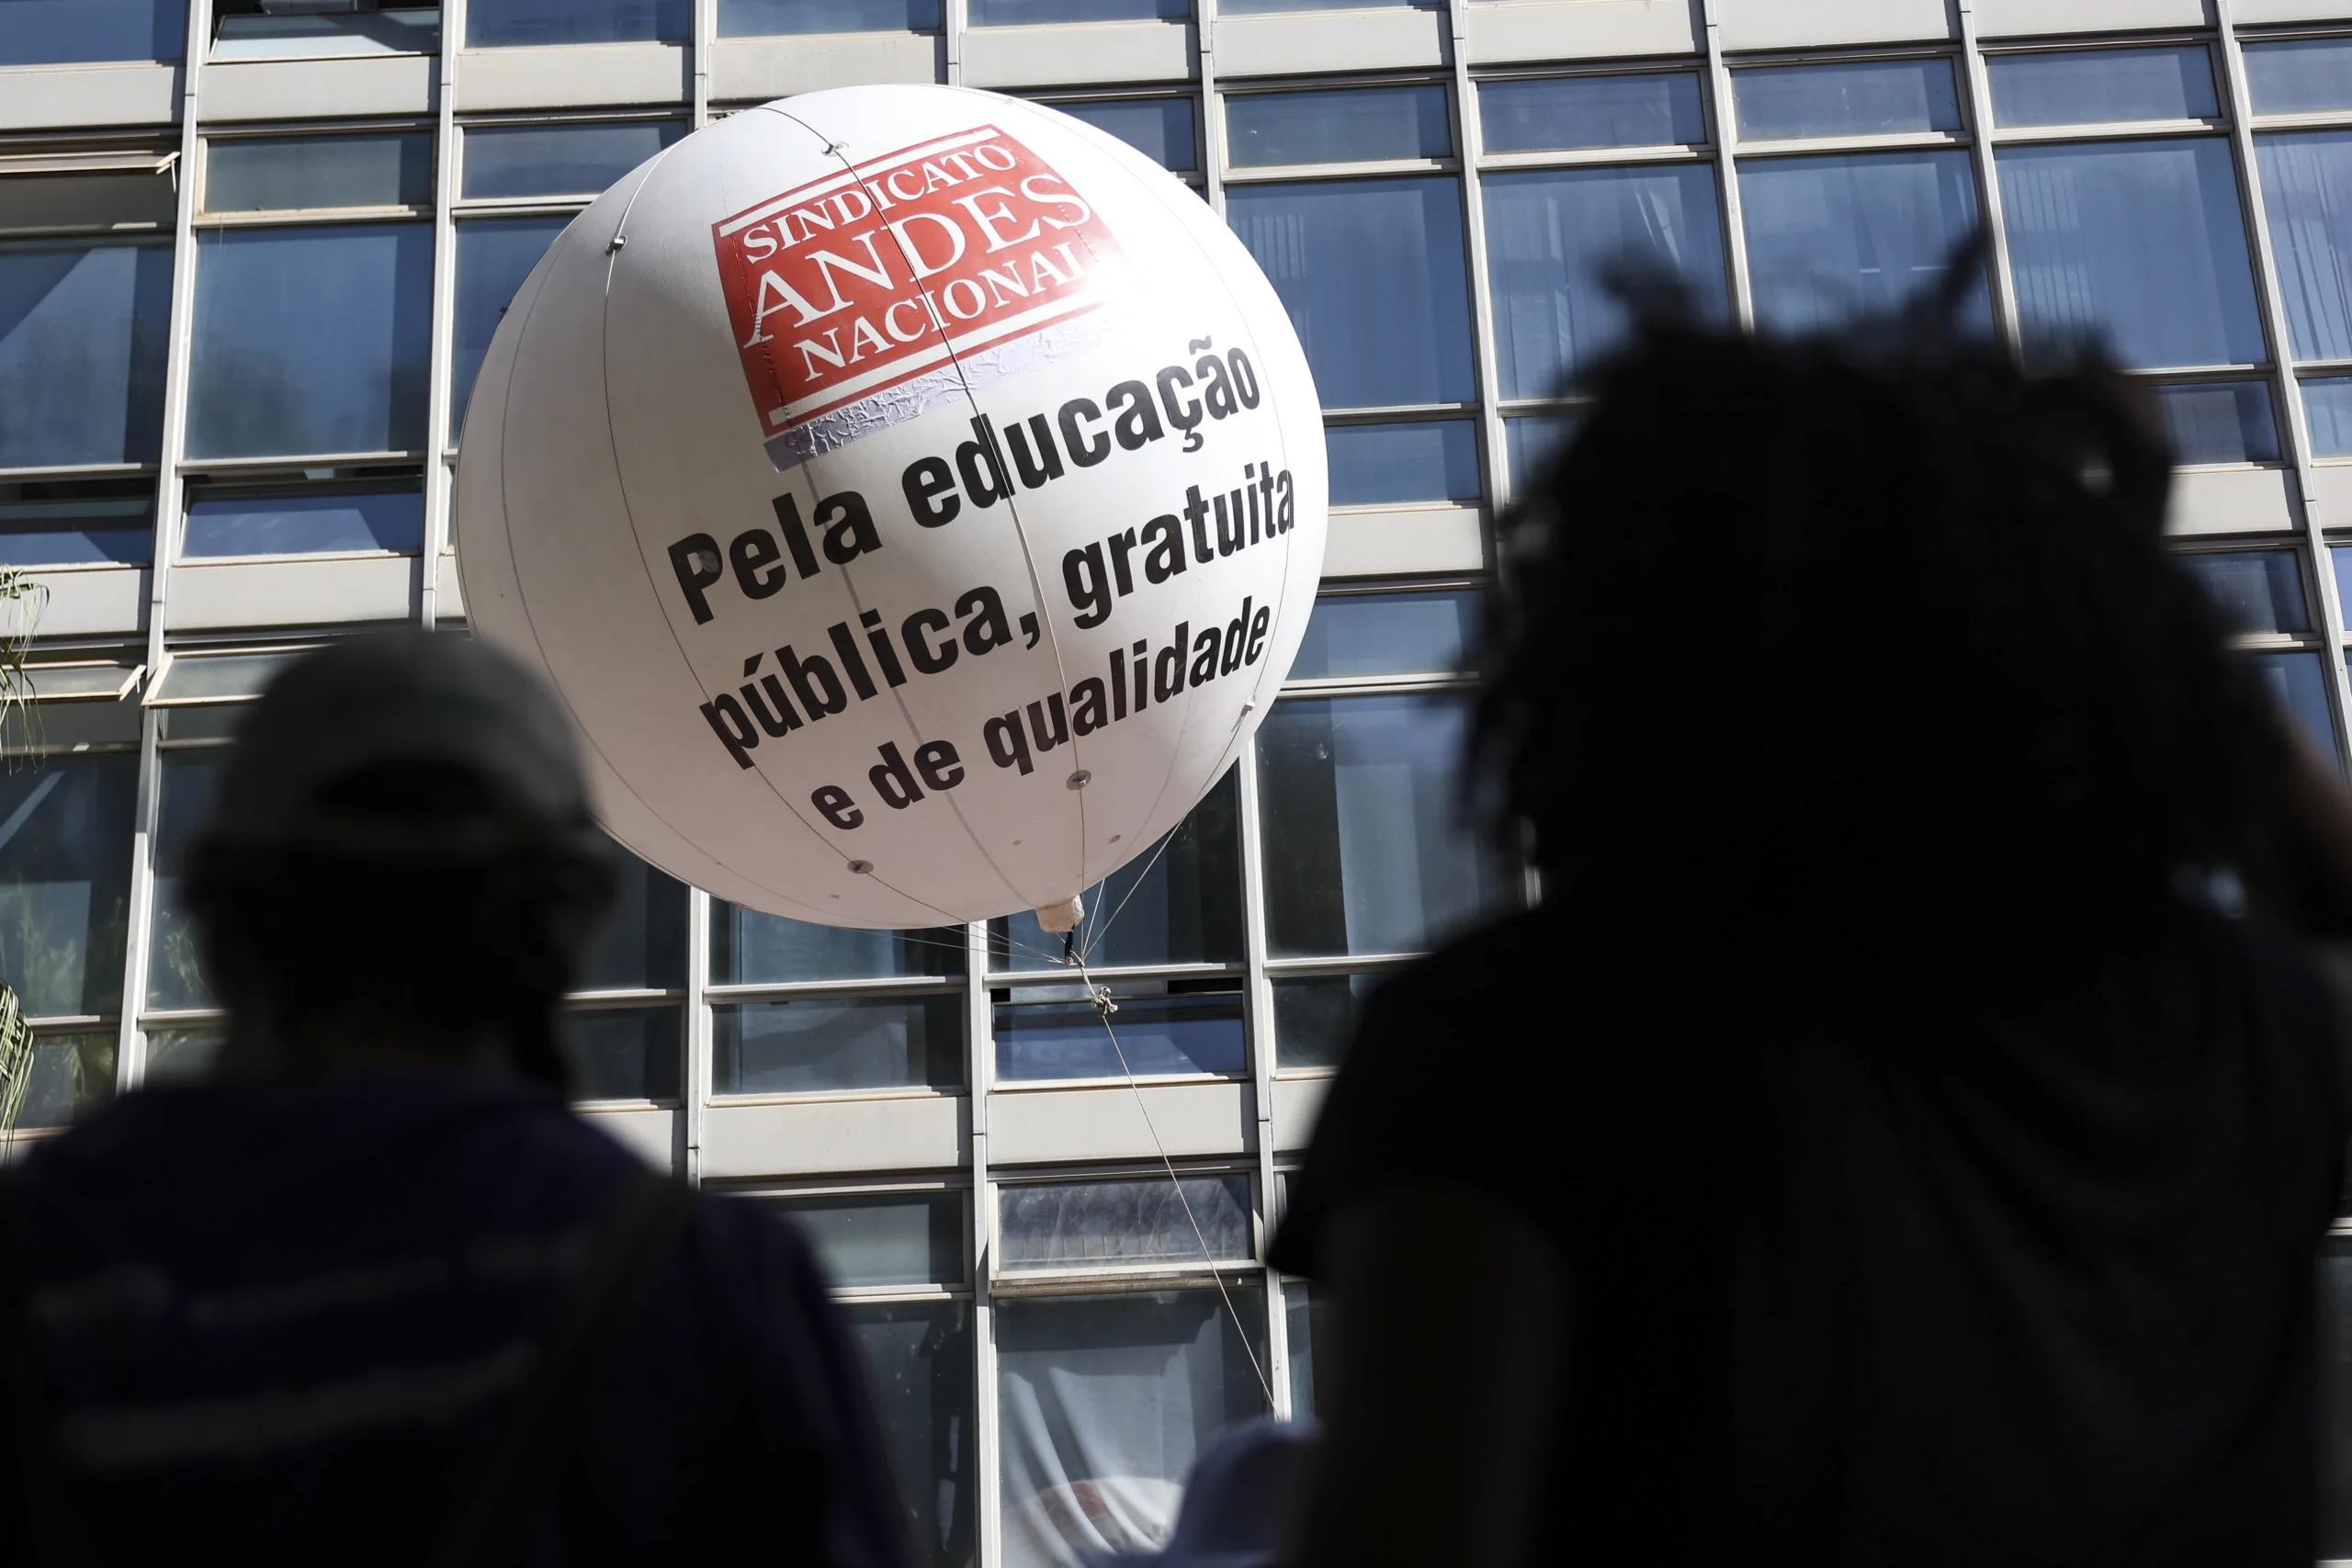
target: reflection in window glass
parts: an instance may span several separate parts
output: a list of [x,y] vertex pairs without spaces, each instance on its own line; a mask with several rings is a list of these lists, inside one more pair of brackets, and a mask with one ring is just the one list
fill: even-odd
[[[1076,934],[1080,949],[1094,967],[1239,961],[1243,951],[1238,810],[1238,784],[1237,769],[1228,771],[1160,844],[1144,851],[1084,895],[1087,913]],[[1059,968],[1063,938],[1045,932],[1030,910],[989,922],[991,964],[1014,972]]]
[[240,138],[211,141],[207,152],[204,209],[211,213],[398,206],[429,206],[434,199],[433,138],[427,131],[283,138]]
[[1239,996],[1231,992],[1141,996],[1120,993],[1109,1028],[1078,987],[1042,987],[1012,992],[1015,998],[1039,995],[1051,999],[1000,1002],[995,1010],[996,1076],[1001,1082],[1028,1082],[1103,1077],[1238,1075],[1247,1070]]
[[462,197],[469,198],[598,194],[684,134],[684,121],[669,119],[561,125],[492,126],[468,129],[463,146]]
[[119,1007],[130,886],[130,843],[138,760],[130,752],[22,759],[0,773],[0,979],[15,988],[25,1016],[35,1018],[111,1013]]
[[1728,310],[1713,171],[1693,164],[1664,167],[1545,171],[1490,176],[1485,180],[1485,209],[1498,375],[1505,398],[1544,397],[1620,340],[1626,327],[1623,308],[1603,283],[1604,269],[1621,261],[1668,270],[1688,281],[1702,310],[1718,319]]
[[2301,384],[2314,457],[2327,458],[2352,457],[2352,378],[2313,378]]
[[964,1278],[964,1193],[949,1192],[881,1192],[775,1200],[775,1207],[796,1221],[823,1267],[829,1284],[836,1289],[958,1282]]
[[498,326],[517,290],[551,243],[571,221],[568,217],[470,220],[457,225],[457,263],[452,354],[449,439],[454,442],[461,433],[472,386]]
[[469,0],[467,11],[467,43],[473,48],[651,40],[684,41],[691,34],[691,0]]
[[152,480],[81,483],[0,482],[0,559],[17,566],[147,563],[153,557],[154,509]]
[[559,1040],[570,1077],[570,1097],[576,1101],[654,1100],[673,1100],[679,1098],[682,1077],[683,1010],[675,1006],[569,1011],[563,1016]]
[[716,985],[774,984],[841,979],[871,979],[962,975],[965,964],[964,931],[956,927],[908,931],[862,930],[822,926],[761,913],[714,898],[712,905],[712,983]]
[[[1975,195],[1968,152],[1955,150],[1749,161],[1738,169],[1756,317],[1760,326],[1796,333],[1830,326],[1860,313],[1889,310],[1942,284],[1955,248],[1976,226]],[[1990,332],[1989,300],[1981,276],[1973,284],[1965,319],[1975,331]]]
[[187,558],[285,555],[376,550],[413,552],[422,546],[423,494],[416,487],[337,492],[304,492],[192,498],[181,553]]
[[999,1298],[995,1317],[1000,1422],[1001,1526],[1005,1568],[1063,1568],[1090,1552],[1158,1551],[1173,1529],[1184,1480],[1202,1448],[1224,1427],[1267,1413],[1257,1369],[1265,1365],[1263,1294],[1258,1286],[1229,1286],[1225,1295],[1215,1290],[1139,1292],[1082,1298]]
[[1476,425],[1464,421],[1329,426],[1326,431],[1330,504],[1337,506],[1401,504],[1449,501],[1475,504],[1481,493]]
[[404,53],[437,53],[441,46],[441,12],[437,6],[323,14],[223,14],[219,7],[211,61],[351,58]]
[[76,243],[0,249],[0,468],[149,462],[158,456],[173,250],[168,243],[94,244]]
[[1049,106],[1130,145],[1170,172],[1190,172],[1199,168],[1194,102],[1187,98],[1148,98],[1083,103],[1061,103]]
[[184,51],[187,0],[8,0],[0,6],[0,67],[109,62],[167,62],[180,59]]
[[1414,593],[1327,594],[1317,600],[1301,648],[1288,676],[1294,681],[1459,671],[1469,668],[1478,632],[1481,596],[1474,590]]
[[2244,55],[2249,95],[2254,111],[2262,114],[2296,114],[2352,108],[2352,38],[2339,37],[2245,44]]
[[1469,350],[1470,328],[1459,187],[1452,176],[1238,187],[1227,192],[1228,220],[1276,288],[1305,346],[1323,404],[1334,408],[1470,401],[1476,396]]
[[2352,630],[2352,546],[2338,545],[2332,547],[2330,552],[2339,599],[2339,607],[2344,611],[2346,622],[2346,629]]
[[1076,1268],[1100,1264],[1189,1263],[1249,1260],[1253,1255],[1248,1178],[1229,1175],[1072,1183],[1006,1185],[1001,1194],[1000,1267],[1006,1269]]
[[29,1075],[14,1125],[19,1131],[63,1126],[112,1096],[115,1082],[119,1036],[109,1031],[39,1036],[35,1042]]
[[202,975],[198,939],[183,886],[195,841],[209,818],[212,802],[227,761],[225,750],[167,751],[160,759],[156,829],[153,843],[154,868],[146,1006],[157,1011],[213,1006],[213,998]]
[[2162,49],[2139,49],[1996,56],[1986,62],[1996,123],[2014,127],[2213,118],[2219,113],[2210,60],[2201,45]]
[[2009,148],[1996,152],[2022,334],[2029,357],[2047,360],[2095,333],[2127,367],[2258,363],[2266,357],[2228,143],[2219,139],[2165,140]]
[[1565,414],[1510,417],[1505,422],[1507,462],[1513,498],[1525,498],[1537,479],[1542,467],[1566,444],[1579,423],[1577,414]]
[[191,457],[222,457],[417,450],[424,444],[433,236],[428,223],[207,230],[199,236],[187,445]]
[[2327,693],[2327,675],[2318,652],[2249,654],[2265,687],[2280,707],[2303,728],[2324,756],[2337,756]]
[[889,1303],[846,1302],[840,1307],[865,1370],[882,1443],[897,1483],[918,1568],[970,1568],[974,1558],[974,1380],[970,1306],[960,1300]]
[[2278,462],[2280,455],[2267,382],[2247,381],[2160,386],[2151,389],[2173,442],[2177,460],[2184,465]]
[[1328,1311],[1328,1303],[1308,1280],[1286,1280],[1283,1288],[1292,1417],[1304,1418],[1317,1415],[1314,1366],[1314,1347]]
[[1298,11],[1329,11],[1411,7],[1428,9],[1442,9],[1441,0],[1219,0],[1220,15],[1261,14]]
[[144,1083],[151,1085],[194,1081],[209,1077],[216,1065],[224,1041],[217,1026],[153,1031],[147,1036]]
[[1258,751],[1265,839],[1286,852],[1268,860],[1266,893],[1271,945],[1279,956],[1421,952],[1505,900],[1507,879],[1463,819],[1456,780],[1468,715],[1461,698],[1413,694],[1279,702],[1259,734]]
[[718,34],[722,37],[876,31],[937,31],[941,25],[940,0],[718,0]]
[[1453,151],[1444,87],[1431,85],[1420,86],[1247,95],[1227,98],[1229,160],[1236,167],[1445,157]]
[[2273,551],[2183,554],[2177,558],[2222,612],[2233,630],[2244,634],[2268,634],[2300,632],[2311,629],[2297,558],[2288,551]]
[[914,998],[842,998],[827,997],[723,1005],[714,1009],[713,1093],[723,1095],[807,1094],[894,1089],[952,1089],[964,1083],[964,1002],[960,994]]
[[677,988],[685,985],[688,889],[684,885],[616,845],[610,850],[618,873],[618,893],[597,943],[575,977],[575,988],[582,991]]
[[1033,25],[1158,19],[1182,20],[1190,17],[1190,0],[968,0],[968,23],[975,27]]
[[1635,75],[1580,77],[1485,83],[1477,89],[1484,148],[1488,153],[1699,143],[1707,139],[1698,76],[1692,73],[1664,73]]
[[1280,979],[1273,984],[1273,999],[1277,1067],[1286,1071],[1336,1068],[1352,1042],[1364,1002],[1387,976],[1382,974]]
[[1735,73],[1733,81],[1738,134],[1745,141],[1958,130],[1962,126],[1951,62],[1932,58],[1749,69]]
[[2352,358],[2352,132],[2267,135],[2256,140],[2256,160],[2294,357],[2301,359]]

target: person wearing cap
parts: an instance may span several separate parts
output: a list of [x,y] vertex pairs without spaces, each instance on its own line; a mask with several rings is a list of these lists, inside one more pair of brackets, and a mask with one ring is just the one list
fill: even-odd
[[463,637],[402,631],[342,641],[289,668],[248,716],[189,879],[210,978],[229,1014],[219,1075],[130,1095],[39,1148],[0,1185],[0,1494],[16,1561],[86,1566],[196,1557],[254,1564],[772,1563],[877,1568],[902,1562],[904,1528],[853,1349],[806,1244],[776,1217],[659,1176],[567,1110],[555,1009],[615,887],[609,848],[593,821],[570,725],[540,681],[507,657]]

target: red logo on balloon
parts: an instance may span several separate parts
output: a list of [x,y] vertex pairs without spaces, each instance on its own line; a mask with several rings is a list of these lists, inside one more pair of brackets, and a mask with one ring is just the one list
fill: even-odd
[[776,437],[820,416],[1090,310],[1100,302],[1096,275],[1120,253],[1093,207],[1032,150],[995,127],[981,127],[874,158],[760,203],[712,226],[720,277],[744,371],[767,438]]

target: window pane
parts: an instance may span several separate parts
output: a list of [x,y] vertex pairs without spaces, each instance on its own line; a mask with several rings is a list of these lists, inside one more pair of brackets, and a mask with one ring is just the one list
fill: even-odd
[[1015,998],[1039,996],[1054,999],[1001,1001],[995,1008],[996,1077],[1004,1083],[1125,1077],[1235,1076],[1247,1071],[1240,998],[1232,992],[1117,996],[1117,1010],[1106,1023],[1077,987],[1042,987],[1012,991]]
[[1229,157],[1235,167],[1444,157],[1453,152],[1444,87],[1427,86],[1250,95],[1227,98]]
[[340,492],[282,492],[241,496],[211,496],[191,500],[182,555],[188,558],[303,554],[380,550],[413,552],[421,547],[424,502],[420,488]]
[[2264,685],[2283,710],[2306,731],[2324,757],[2337,756],[2326,690],[2327,675],[2318,652],[2249,654]]
[[1092,1298],[999,1299],[996,1313],[1003,1559],[1007,1568],[1068,1568],[1089,1551],[1157,1550],[1169,1540],[1192,1462],[1218,1429],[1267,1412],[1255,1368],[1263,1366],[1264,1299],[1259,1287],[1127,1293]]
[[1438,0],[1219,0],[1219,15],[1260,14],[1303,11],[1336,11],[1363,9],[1414,7],[1427,9],[1442,9]]
[[2267,382],[2249,381],[2160,386],[2152,389],[2176,450],[2177,461],[2185,464],[2262,463],[2279,461],[2280,455]]
[[568,217],[469,220],[457,225],[457,265],[451,378],[450,440],[455,443],[461,434],[472,386],[497,328],[516,291],[554,240],[571,222]]
[[[1077,932],[1079,946],[1094,967],[1240,961],[1242,951],[1237,770],[1230,770],[1160,844],[1146,851],[1085,894],[1087,914]],[[1041,930],[1034,912],[1024,911],[989,922],[990,962],[1012,972],[1058,968],[1064,941]]]
[[437,7],[335,14],[288,15],[219,14],[211,61],[350,58],[405,53],[437,53],[440,48],[441,13]]
[[2287,309],[2292,351],[2297,359],[2352,357],[2352,132],[2267,136],[2256,140],[2256,158],[2281,292]]
[[173,657],[147,701],[157,704],[191,704],[256,697],[300,655],[291,652],[182,655]]
[[616,845],[612,851],[619,874],[619,893],[595,948],[588,955],[574,981],[582,991],[684,987],[686,973],[687,887]]
[[1156,98],[1088,103],[1064,103],[1049,106],[1125,142],[1166,168],[1179,173],[1199,168],[1194,101],[1184,98]]
[[1282,702],[1266,720],[1257,741],[1267,857],[1266,891],[1271,944],[1278,955],[1399,953],[1424,950],[1506,899],[1506,877],[1463,821],[1456,781],[1468,716],[1467,705],[1457,697],[1413,695]]
[[0,483],[0,558],[17,566],[148,562],[153,557],[154,508],[152,480],[82,483]]
[[1190,0],[968,0],[968,24],[978,27],[1160,19],[1183,20],[1190,17]]
[[2338,545],[2332,547],[2330,551],[2339,598],[2339,605],[2345,614],[2347,630],[2352,630],[2352,546]]
[[1550,461],[1573,434],[1579,420],[1576,414],[1512,417],[1505,421],[1507,459],[1513,499],[1524,499],[1535,484],[1542,466]]
[[1549,171],[1491,176],[1485,181],[1486,221],[1495,323],[1497,364],[1504,397],[1544,397],[1622,339],[1626,313],[1602,280],[1605,269],[1619,263],[1665,269],[1687,280],[1702,312],[1717,320],[1728,311],[1713,172],[1702,165]]
[[468,45],[474,48],[662,39],[681,42],[690,37],[691,0],[470,0],[467,12]]
[[2219,112],[2209,57],[2201,45],[2164,49],[2137,49],[1995,57],[1988,61],[1988,77],[1996,122],[2018,127],[2212,118]]
[[2352,38],[2334,38],[2246,44],[2244,53],[2249,95],[2255,111],[2264,114],[2293,114],[2352,108]]
[[1452,501],[1474,504],[1480,497],[1476,426],[1465,421],[1332,426],[1326,429],[1329,479],[1329,503],[1336,506],[1398,504]]
[[110,1013],[120,1006],[137,769],[134,753],[107,753],[22,760],[0,773],[0,978],[15,988],[28,1018]]
[[1292,1418],[1304,1418],[1317,1415],[1315,1392],[1314,1347],[1329,1308],[1321,1294],[1308,1280],[1285,1280],[1283,1293]]
[[684,1010],[672,1006],[643,1008],[568,1011],[563,1017],[560,1041],[571,1078],[571,1096],[574,1100],[675,1100],[681,1094]]
[[1290,678],[1299,680],[1449,672],[1469,669],[1478,632],[1481,596],[1476,591],[1326,595],[1317,599]]
[[119,1036],[110,1029],[101,1032],[39,1036],[35,1041],[28,1077],[14,1124],[17,1131],[62,1126],[111,1097],[114,1089]]
[[1000,1266],[1003,1269],[1078,1268],[1090,1265],[1247,1260],[1253,1256],[1248,1179],[1238,1175],[1096,1182],[1008,1185],[1001,1190]]
[[965,967],[963,929],[954,927],[910,931],[875,931],[821,926],[763,914],[716,899],[712,903],[712,984],[728,985],[962,975]]
[[210,457],[415,450],[424,443],[433,233],[427,223],[208,231],[199,240],[188,440],[191,457]]
[[173,251],[167,243],[134,244],[44,244],[0,250],[0,468],[153,461],[158,456]]
[[430,206],[434,199],[433,138],[428,132],[218,140],[208,145],[204,209],[214,213],[388,206]]
[[2329,458],[2352,457],[2352,378],[2314,378],[2301,384],[2314,457]]
[[147,1037],[145,1081],[151,1084],[194,1081],[209,1077],[216,1066],[223,1041],[218,1026],[153,1031]]
[[0,230],[83,229],[120,231],[136,225],[153,224],[168,229],[175,224],[177,210],[175,173],[87,172],[0,175]]
[[1610,147],[1699,143],[1707,138],[1697,74],[1689,72],[1611,77],[1601,76],[1487,83],[1477,88],[1484,147],[1490,153]]
[[1381,974],[1279,980],[1273,987],[1277,1065],[1283,1070],[1337,1068],[1353,1039],[1363,1005],[1387,976]]
[[462,196],[469,198],[599,193],[684,135],[684,124],[677,119],[568,125],[486,127],[467,130],[463,149]]
[[[1954,248],[1976,228],[1977,213],[1968,152],[1951,151],[1746,161],[1738,169],[1756,317],[1762,326],[1795,333],[1827,327],[1860,313],[1891,310],[1943,283]],[[1990,332],[1989,302],[1981,276],[1973,280],[1964,319],[1977,332]]]
[[974,1375],[969,1303],[934,1301],[912,1303],[846,1303],[841,1308],[865,1367],[882,1442],[897,1483],[918,1568],[969,1568],[974,1560]]
[[792,1217],[810,1243],[833,1288],[958,1283],[966,1278],[964,1236],[965,1196],[961,1191],[879,1193],[773,1200],[775,1209]]
[[2290,633],[2311,630],[2297,558],[2288,551],[2185,554],[2177,558],[2221,610],[2233,631],[2248,634]]
[[147,1006],[154,1010],[212,1007],[214,999],[202,976],[196,933],[183,886],[196,839],[207,822],[229,754],[223,750],[165,752],[160,759],[157,829],[153,842],[154,872]]
[[1469,352],[1469,312],[1458,182],[1450,176],[1235,188],[1227,195],[1229,221],[1273,284],[1300,334],[1324,405],[1337,408],[1472,400],[1476,395]]
[[714,1009],[713,1093],[723,1095],[808,1094],[888,1089],[952,1089],[964,1083],[963,997],[956,995],[915,998],[821,998],[722,1005]]
[[940,0],[718,0],[718,33],[722,37],[903,30],[935,31],[940,28]]
[[1962,123],[1951,62],[1939,58],[1743,70],[1733,75],[1738,135],[1747,141],[1961,130]]
[[2140,367],[2255,363],[2266,358],[2228,144],[2217,138],[2007,148],[1996,153],[2022,332],[2030,356],[2046,360],[2088,334],[2098,332],[2122,364]]
[[0,67],[120,61],[175,61],[183,56],[187,0],[8,0],[0,6]]

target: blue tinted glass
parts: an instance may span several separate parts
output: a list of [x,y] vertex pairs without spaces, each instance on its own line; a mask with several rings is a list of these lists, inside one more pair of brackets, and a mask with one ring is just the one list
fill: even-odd
[[1624,146],[1645,146],[1693,143],[1707,140],[1698,75],[1690,72],[1485,83],[1477,90],[1485,150],[1491,153]]
[[[1238,771],[1229,771],[1173,830],[1083,895],[1087,912],[1076,932],[1078,948],[1095,967],[1239,961],[1243,953],[1238,812]],[[1034,971],[1059,965],[1063,939],[1044,932],[1033,912],[1025,911],[989,923],[990,966],[1010,971]]]
[[1170,171],[1186,172],[1198,168],[1194,103],[1186,98],[1153,98],[1091,103],[1066,103],[1050,106],[1125,142]]
[[153,558],[154,505],[152,489],[103,482],[89,486],[56,485],[0,486],[0,560],[15,566],[120,563],[144,564]]
[[1623,337],[1624,310],[1603,283],[1604,271],[1616,262],[1666,269],[1688,279],[1703,311],[1719,319],[1728,308],[1713,172],[1696,164],[1668,167],[1547,171],[1489,176],[1485,182],[1486,220],[1498,373],[1505,398],[1544,397]]
[[2006,148],[1996,154],[2023,339],[2030,357],[2046,360],[2096,332],[2122,363],[2134,367],[2261,362],[2266,356],[2228,142],[2217,138]]
[[1190,0],[968,0],[968,20],[975,27],[1161,19],[1182,20],[1190,17]]
[[147,1006],[160,1010],[213,1006],[213,997],[201,972],[199,945],[185,884],[195,842],[208,820],[227,758],[225,750],[167,751],[161,759],[157,824],[153,844],[154,862],[151,945],[147,984]]
[[158,454],[170,297],[171,247],[165,244],[65,244],[0,250],[0,468],[152,461]]
[[190,457],[209,457],[416,450],[424,444],[433,236],[430,224],[210,230],[199,236],[188,438]]
[[2318,652],[2249,654],[2264,686],[2278,705],[2304,730],[2324,757],[2337,757],[2329,705],[2326,671]]
[[2258,635],[2302,632],[2312,628],[2296,557],[2286,550],[2185,554],[2177,558],[2220,609],[2233,632]]
[[1002,1082],[1105,1077],[1238,1074],[1246,1071],[1240,998],[1232,993],[1158,997],[1121,996],[1110,1023],[1116,1033],[1116,1046],[1094,1006],[1081,999],[1012,1002],[995,1009],[996,1076]]
[[1542,467],[1572,435],[1579,419],[1573,414],[1511,417],[1505,421],[1507,457],[1512,497],[1525,497]]
[[2256,140],[2256,158],[2281,292],[2287,308],[2292,353],[2298,359],[2352,358],[2352,132],[2266,135]]
[[[1977,215],[1968,152],[1949,151],[1744,161],[1738,169],[1756,320],[1766,328],[1797,332],[1829,326],[1859,313],[1891,310],[1943,283],[1955,246],[1974,229]],[[1966,319],[1978,332],[1990,329],[1989,303],[1981,276],[1973,282]]]
[[436,53],[440,49],[441,12],[436,8],[277,15],[224,13],[216,7],[217,25],[210,61],[348,58],[405,53]]
[[470,0],[467,13],[468,45],[474,48],[643,40],[685,40],[691,32],[691,0]]
[[1403,674],[1446,673],[1468,669],[1478,629],[1481,596],[1473,590],[1445,592],[1327,595],[1317,599],[1300,649],[1288,676],[1295,681]]
[[964,971],[964,932],[960,927],[896,932],[820,926],[746,909],[722,900],[712,901],[711,984],[727,985],[962,975]]
[[1341,408],[1473,400],[1476,394],[1470,354],[1469,308],[1458,181],[1449,176],[1235,188],[1227,193],[1228,220],[1274,286],[1299,333],[1325,406]]
[[15,987],[27,1017],[112,1013],[120,1002],[137,767],[136,754],[116,753],[18,761],[0,773],[0,979]]
[[723,37],[873,31],[934,31],[940,28],[940,0],[718,0],[718,32]]
[[191,502],[182,553],[188,558],[305,554],[372,550],[413,551],[422,547],[423,499],[421,490],[209,498]]
[[2159,386],[2152,389],[2175,446],[2176,460],[2184,464],[2270,463],[2278,461],[2280,457],[2268,383],[2256,381]]
[[514,294],[556,237],[570,224],[570,217],[467,220],[457,225],[457,258],[452,355],[449,439],[455,442],[461,433],[472,387],[498,326]]
[[177,61],[183,54],[187,0],[0,0],[0,67],[120,61]]
[[2352,546],[2335,546],[2330,552],[2339,599],[2339,606],[2345,615],[2347,629],[2352,629]]
[[959,993],[916,998],[809,998],[720,1006],[714,1009],[713,1089],[718,1094],[801,1094],[888,1089],[957,1087],[964,1082],[964,998]]
[[2352,378],[2314,378],[2301,384],[2314,457],[2352,457]]
[[470,198],[600,193],[631,170],[679,139],[685,131],[683,120],[659,120],[574,125],[490,127],[468,130],[464,140],[462,196]]
[[1431,86],[1248,95],[1227,98],[1229,159],[1236,167],[1445,157],[1453,151],[1444,87]]
[[2245,45],[2244,54],[2249,94],[2255,112],[2265,114],[2294,114],[2352,108],[2352,38],[2340,37]]
[[2209,56],[2201,45],[2162,49],[2136,49],[1993,57],[1986,64],[1996,122],[2005,126],[2080,124],[2211,118],[2219,111]]
[[1733,84],[1739,137],[1747,141],[1956,130],[1962,124],[1951,62],[1939,58],[1753,69],[1736,72]]
[[1339,506],[1394,504],[1452,501],[1475,503],[1480,496],[1476,431],[1467,421],[1327,427],[1330,504]]
[[682,1078],[683,1010],[673,1006],[569,1011],[560,1018],[558,1038],[570,1077],[569,1094],[573,1100],[677,1100]]
[[209,213],[390,206],[429,206],[434,199],[433,138],[428,132],[240,139],[214,140],[207,152],[203,206]]

